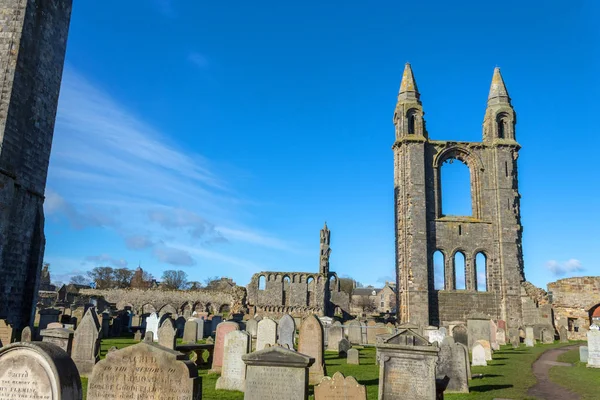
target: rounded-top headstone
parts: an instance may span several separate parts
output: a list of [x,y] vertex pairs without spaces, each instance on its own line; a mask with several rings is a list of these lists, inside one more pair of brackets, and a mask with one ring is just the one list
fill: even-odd
[[0,394],[0,398],[12,398],[10,392],[6,394],[10,397],[3,397],[3,389],[8,388],[15,393],[25,394],[25,397],[18,397],[24,399],[82,400],[82,390],[80,376],[74,362],[66,352],[54,344],[46,342],[17,342],[0,349]]

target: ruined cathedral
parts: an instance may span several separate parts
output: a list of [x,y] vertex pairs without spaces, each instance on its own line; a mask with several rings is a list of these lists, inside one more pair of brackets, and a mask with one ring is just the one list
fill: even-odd
[[[517,327],[523,322],[522,301],[524,274],[521,242],[522,238],[518,184],[517,162],[519,147],[515,134],[516,115],[499,69],[494,70],[483,122],[482,142],[443,141],[431,139],[425,125],[423,106],[411,66],[406,63],[393,119],[395,127],[394,160],[395,214],[397,295],[397,306],[400,320],[423,325],[447,325],[450,321],[465,320],[469,315],[478,314],[496,320],[504,320],[512,327]],[[464,163],[469,168],[472,211],[468,216],[444,215],[442,211],[441,167],[444,163],[453,160]],[[434,289],[434,253],[439,251],[443,256],[443,284],[441,289]],[[455,261],[457,257],[464,257],[464,271],[460,271]],[[457,275],[464,275],[464,288],[457,288]],[[478,275],[485,277],[485,288],[478,284]]]

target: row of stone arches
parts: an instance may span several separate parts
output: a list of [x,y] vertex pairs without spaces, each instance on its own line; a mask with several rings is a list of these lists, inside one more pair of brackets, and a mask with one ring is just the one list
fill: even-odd
[[[283,292],[289,289],[290,284],[301,283],[306,283],[308,291],[315,291],[315,285],[322,284],[325,278],[323,275],[303,275],[294,274],[290,277],[288,274],[280,275],[267,274],[269,275],[260,275],[257,282],[258,290],[265,290],[268,282],[281,282]],[[329,286],[330,290],[338,290],[339,283],[336,275],[334,274],[328,277]]]
[[464,290],[484,292],[491,291],[490,286],[488,270],[488,258],[485,251],[479,250],[469,253],[461,249],[456,249],[450,253],[450,257],[447,257],[446,252],[441,249],[437,249],[432,256],[433,262],[432,275],[432,279],[435,290]]
[[[144,304],[138,309],[138,313],[143,314],[157,313],[160,317],[166,314],[177,315],[187,317],[191,316],[194,312],[200,313],[219,314],[228,313],[232,307],[227,303],[219,304],[196,302],[187,302],[182,305],[177,307],[171,304],[167,304],[157,305],[149,303]],[[131,309],[135,309],[132,305]]]

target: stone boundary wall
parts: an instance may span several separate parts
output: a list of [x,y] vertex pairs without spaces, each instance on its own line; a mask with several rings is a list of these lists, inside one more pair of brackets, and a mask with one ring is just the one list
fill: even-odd
[[[568,339],[586,340],[591,320],[591,315],[596,308],[600,306],[600,276],[588,276],[582,277],[565,278],[548,284],[547,287],[552,299],[552,305],[554,312],[554,323],[558,330],[562,326],[568,327]],[[578,325],[577,333],[574,328],[569,328],[569,319],[571,319],[573,325]]]
[[92,289],[82,289],[79,295],[89,297],[101,297],[108,302],[116,304],[117,309],[121,310],[128,306],[137,313],[142,314],[144,306],[150,305],[158,312],[164,308],[175,309],[179,314],[186,308],[197,311],[219,313],[223,306],[229,306],[230,312],[235,313],[243,312],[246,298],[246,290],[242,287],[236,287],[229,290],[202,290],[189,291],[154,289],[108,289],[104,290]]

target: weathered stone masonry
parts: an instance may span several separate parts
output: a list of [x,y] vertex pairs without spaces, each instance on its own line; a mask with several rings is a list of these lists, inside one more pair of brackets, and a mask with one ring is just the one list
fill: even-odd
[[0,277],[0,319],[4,319],[17,330],[33,321],[33,310],[45,245],[43,204],[47,173],[71,13],[72,0],[3,0],[0,4],[0,75],[2,87],[0,94]]
[[[464,320],[468,314],[484,312],[494,319],[503,319],[516,328],[521,322],[521,284],[524,280],[523,262],[521,244],[522,229],[520,219],[517,164],[519,146],[515,138],[516,117],[498,67],[494,72],[483,125],[483,142],[430,141],[425,125],[423,108],[411,68],[407,63],[403,76],[393,120],[396,132],[396,140],[393,146],[395,179],[395,206],[398,307],[400,319],[423,325],[444,324],[453,320]],[[466,164],[470,170],[471,182],[472,216],[451,216],[441,214],[441,167],[447,160],[457,160]],[[439,250],[444,254],[444,290],[434,290],[433,253]],[[486,260],[486,292],[478,292],[475,259],[478,253],[484,253]],[[465,290],[457,290],[454,260],[457,251],[465,256]]]

